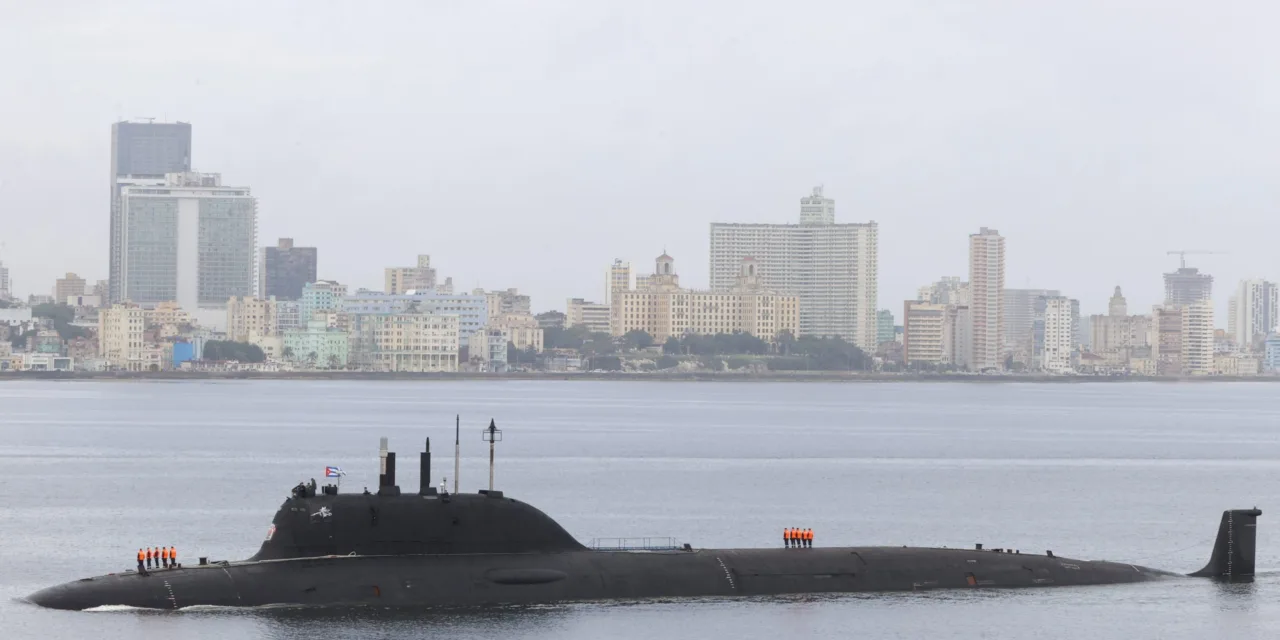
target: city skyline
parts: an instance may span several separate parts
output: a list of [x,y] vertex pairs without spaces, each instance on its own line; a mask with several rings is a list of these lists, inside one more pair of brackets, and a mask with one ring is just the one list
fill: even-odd
[[[377,289],[388,257],[427,254],[457,279],[459,289],[520,287],[542,308],[558,308],[567,297],[598,298],[598,266],[619,258],[642,265],[658,245],[681,257],[686,281],[708,282],[705,229],[710,222],[777,223],[794,220],[796,199],[817,182],[841,204],[840,219],[880,223],[878,307],[894,309],[922,283],[965,272],[964,235],[985,225],[1008,237],[1007,287],[1055,289],[1081,301],[1083,314],[1103,312],[1112,287],[1123,286],[1134,309],[1161,302],[1160,277],[1178,263],[1164,252],[1188,248],[1229,250],[1190,263],[1223,284],[1279,276],[1265,239],[1280,230],[1268,207],[1275,200],[1267,102],[1269,43],[1257,52],[1200,36],[1206,27],[1176,12],[1155,23],[1143,12],[1090,2],[1059,10],[1049,30],[1033,12],[1012,12],[990,31],[991,10],[947,17],[927,8],[828,7],[821,22],[800,14],[780,18],[748,7],[725,13],[710,5],[691,8],[690,21],[674,25],[638,10],[588,4],[566,12],[511,9],[495,21],[474,20],[479,9],[401,6],[356,12],[315,9],[302,27],[284,8],[256,8],[253,22],[124,4],[111,12],[91,7],[72,14],[33,6],[0,25],[0,46],[16,61],[24,51],[57,51],[15,67],[15,81],[33,87],[12,97],[0,137],[10,151],[0,162],[0,212],[30,212],[21,224],[7,225],[0,254],[20,294],[43,293],[66,271],[93,281],[107,279],[107,215],[101,193],[109,142],[102,133],[109,123],[142,115],[194,123],[195,170],[222,171],[229,184],[250,184],[262,203],[259,238],[298,237],[326,252],[319,277]],[[112,71],[156,47],[182,52],[123,82]],[[1215,25],[1253,43],[1267,17],[1256,12]],[[499,225],[489,252],[451,239],[473,237],[477,218]],[[387,27],[389,12],[403,14],[396,24],[429,24],[430,48],[419,33]],[[619,19],[635,25],[629,38],[607,38],[601,26]],[[1100,45],[1076,60],[1059,54],[1086,36]],[[320,36],[341,23],[353,36],[337,44]],[[564,49],[586,48],[600,64],[584,64]],[[1214,295],[1215,316],[1227,317],[1226,295]],[[869,29],[863,38],[845,38],[854,21]],[[783,99],[801,89],[815,91],[812,100]],[[1187,90],[1214,97],[1210,102],[1185,100]],[[1101,23],[1126,25],[1123,30],[1093,33]],[[251,43],[229,56],[226,41]],[[566,43],[550,36],[563,28],[574,34]]]

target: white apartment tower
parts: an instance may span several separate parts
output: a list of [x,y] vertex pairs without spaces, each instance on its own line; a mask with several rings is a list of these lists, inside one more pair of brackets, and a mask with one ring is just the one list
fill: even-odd
[[1258,279],[1240,281],[1235,294],[1230,298],[1228,331],[1232,336],[1238,348],[1243,351],[1250,351],[1255,341],[1263,339],[1276,329],[1280,307],[1280,293],[1275,282]]
[[983,227],[978,233],[970,235],[969,244],[970,320],[971,324],[972,354],[969,360],[970,370],[977,371],[1003,368],[1001,360],[1005,250],[1004,238],[996,230]]
[[122,281],[110,283],[121,299],[149,308],[160,302],[175,301],[184,309],[193,312],[200,308],[224,308],[230,297],[252,296],[256,288],[257,203],[247,187],[222,186],[220,173],[168,173],[162,181],[117,181],[121,230],[119,264]]
[[835,224],[834,200],[825,197],[819,186],[810,196],[802,198],[799,224],[712,223],[710,230],[710,270],[712,291],[727,291],[734,287],[744,258],[752,257],[758,262],[762,288],[798,296],[800,301],[799,335],[839,336],[869,353],[875,352],[877,337],[877,245],[878,227],[876,222]]
[[1075,311],[1077,307],[1074,300],[1061,296],[1045,297],[1043,348],[1041,352],[1040,369],[1053,373],[1070,373],[1074,371],[1072,356],[1075,349],[1074,336],[1076,332],[1077,315]]
[[1191,376],[1210,375],[1214,372],[1214,331],[1213,308],[1210,300],[1202,300],[1183,306],[1182,321],[1182,374]]

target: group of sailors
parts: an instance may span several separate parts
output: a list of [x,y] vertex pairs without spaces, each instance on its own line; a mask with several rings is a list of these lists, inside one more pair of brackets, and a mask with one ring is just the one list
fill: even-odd
[[788,528],[784,530],[784,544],[786,548],[811,548],[814,537],[812,529]]
[[162,546],[149,548],[139,549],[137,555],[138,573],[145,574],[153,565],[157,569],[163,568],[167,569],[178,568],[176,548],[171,546],[167,548]]

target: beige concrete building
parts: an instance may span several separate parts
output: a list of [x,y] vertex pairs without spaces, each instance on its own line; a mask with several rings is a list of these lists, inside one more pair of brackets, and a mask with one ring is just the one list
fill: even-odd
[[69,297],[83,296],[86,291],[86,281],[73,273],[66,273],[64,277],[56,280],[53,290],[53,298],[56,304],[66,304]]
[[250,342],[259,337],[279,335],[276,308],[277,303],[274,297],[266,299],[247,297],[239,298],[233,297],[227,302],[226,319],[226,331],[229,341]]
[[403,294],[409,291],[424,291],[436,289],[436,270],[430,266],[430,255],[420,254],[417,258],[417,266],[407,267],[387,267],[384,271],[384,289],[386,293],[393,295]]
[[105,359],[109,367],[116,370],[135,371],[147,371],[146,346],[144,342],[145,314],[143,309],[134,304],[117,304],[99,311],[99,356]]
[[779,333],[786,330],[798,336],[800,328],[799,297],[763,289],[761,283],[762,278],[757,262],[749,256],[742,260],[738,279],[732,288],[726,291],[703,291],[683,289],[679,285],[673,258],[665,254],[656,259],[655,274],[649,278],[647,289],[620,293],[622,307],[621,334],[635,329],[646,331],[659,343],[689,333],[709,335],[720,333],[744,332],[774,343]]
[[1153,311],[1153,325],[1152,358],[1156,361],[1157,375],[1168,376],[1180,375],[1187,376],[1212,375],[1215,369],[1214,348],[1213,311],[1211,300],[1202,300],[1191,304],[1156,306]]
[[351,315],[350,358],[355,365],[369,370],[395,372],[437,372],[458,370],[459,332],[459,317],[455,315],[417,313],[365,314]]
[[622,311],[619,294],[624,292],[633,290],[631,264],[616,258],[606,273],[605,303],[610,309],[610,334],[615,335],[622,335],[617,331],[621,326],[621,317]]
[[611,325],[611,310],[609,305],[600,304],[580,298],[572,298],[567,300],[565,327],[570,328],[580,325],[585,325],[589,332],[598,332],[611,333],[613,329]]
[[479,288],[472,290],[472,295],[486,297],[487,318],[491,319],[504,315],[531,315],[531,298],[527,295],[520,294],[516,288],[512,288],[502,291],[488,291]]
[[544,345],[544,333],[536,318],[529,314],[504,314],[490,320],[487,326],[502,330],[511,344],[521,350],[533,349],[537,352],[542,352]]
[[1214,375],[1233,376],[1252,376],[1259,375],[1261,368],[1261,361],[1257,356],[1235,353],[1219,353],[1214,355]]
[[145,310],[146,328],[170,325],[176,327],[191,324],[190,314],[175,301],[159,302],[154,308]]
[[903,362],[909,367],[935,367],[947,361],[944,336],[948,305],[917,301],[906,301],[904,305],[903,324]]
[[996,230],[984,227],[977,233],[969,236],[969,277],[972,347],[969,369],[973,371],[1000,370],[1004,364],[1001,359],[1003,314],[1003,296],[1005,277],[1005,241]]

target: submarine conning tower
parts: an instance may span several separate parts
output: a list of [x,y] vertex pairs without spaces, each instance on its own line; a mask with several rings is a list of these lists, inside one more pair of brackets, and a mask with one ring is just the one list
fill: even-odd
[[384,438],[380,453],[379,487],[376,492],[340,493],[334,485],[325,486],[318,494],[314,485],[298,485],[276,513],[266,539],[252,561],[343,555],[393,555],[562,552],[586,549],[562,527],[539,509],[491,490],[472,494],[440,493],[430,485],[430,443],[428,439],[420,460],[420,487],[417,493],[402,493],[396,483],[395,453],[387,450]]

